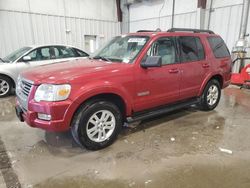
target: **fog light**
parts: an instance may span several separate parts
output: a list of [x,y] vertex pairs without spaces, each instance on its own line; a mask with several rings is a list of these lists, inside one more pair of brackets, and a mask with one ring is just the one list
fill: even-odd
[[38,113],[38,119],[44,120],[48,121],[51,120],[51,115],[46,114]]

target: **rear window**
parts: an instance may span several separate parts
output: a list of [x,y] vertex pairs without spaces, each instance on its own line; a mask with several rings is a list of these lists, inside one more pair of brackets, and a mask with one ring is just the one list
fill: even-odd
[[183,37],[179,37],[179,41],[181,54],[181,62],[185,62],[196,61],[203,60],[205,57],[204,50],[199,37],[195,37],[185,36]]
[[214,56],[217,58],[221,58],[230,56],[229,50],[228,49],[222,38],[218,37],[208,37],[208,41],[210,45],[211,49],[212,48]]

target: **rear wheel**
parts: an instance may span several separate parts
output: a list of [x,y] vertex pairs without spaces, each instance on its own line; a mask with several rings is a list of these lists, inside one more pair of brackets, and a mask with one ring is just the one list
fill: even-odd
[[75,141],[82,146],[83,146],[90,150],[96,150],[104,148],[112,144],[115,140],[121,128],[122,124],[122,117],[120,111],[116,105],[110,102],[106,101],[98,101],[96,102],[90,102],[80,107],[79,112],[75,116],[72,123],[71,130],[72,135]]
[[6,96],[10,95],[12,87],[13,87],[11,80],[7,77],[5,76],[1,76],[0,74],[0,98],[6,97]]
[[200,100],[200,106],[201,110],[203,110],[207,111],[212,110],[218,105],[221,95],[221,88],[219,82],[217,80],[213,79],[208,82],[204,90]]

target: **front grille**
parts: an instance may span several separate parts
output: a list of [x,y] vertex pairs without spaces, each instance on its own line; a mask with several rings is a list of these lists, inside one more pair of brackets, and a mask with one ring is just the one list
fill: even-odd
[[32,84],[26,81],[22,80],[21,83],[22,81],[21,85],[22,83],[21,87],[21,91],[24,95],[28,97],[32,87]]
[[33,82],[25,79],[23,78],[19,78],[18,81],[16,89],[16,92],[17,98],[21,108],[25,111],[29,110],[28,109],[28,98],[32,88],[33,84]]

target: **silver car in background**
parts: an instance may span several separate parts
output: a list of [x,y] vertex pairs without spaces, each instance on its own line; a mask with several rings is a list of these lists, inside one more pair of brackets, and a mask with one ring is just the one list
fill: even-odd
[[33,67],[55,63],[75,59],[83,58],[87,58],[89,55],[85,52],[75,47],[62,45],[44,45],[42,46],[29,46],[23,47],[17,50],[5,57],[0,59],[0,98],[3,97],[8,96],[13,90],[15,88],[18,76],[22,71],[27,70]]

